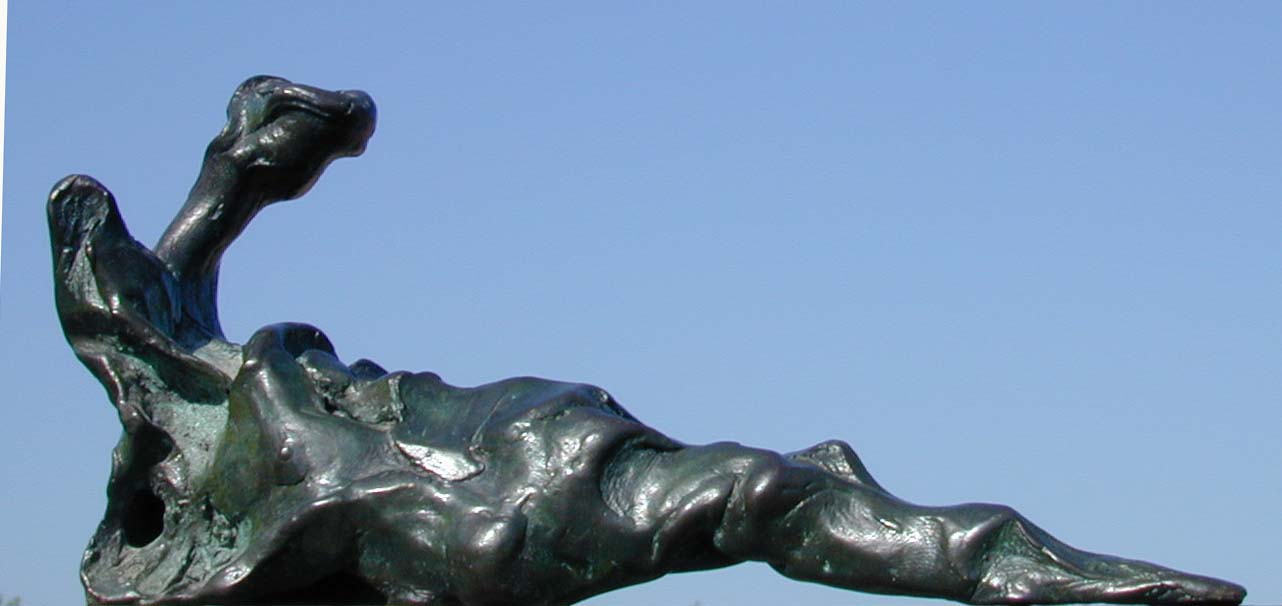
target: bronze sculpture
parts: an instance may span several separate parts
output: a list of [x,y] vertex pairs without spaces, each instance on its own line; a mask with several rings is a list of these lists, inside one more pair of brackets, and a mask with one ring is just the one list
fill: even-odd
[[265,205],[302,196],[332,159],[360,155],[375,126],[375,104],[363,92],[332,92],[259,76],[240,85],[228,106],[228,124],[209,146],[192,193],[153,251],[132,239],[111,194],[91,177],[68,176],[50,193],[49,216],[59,317],[76,353],[107,390],[126,430],[115,452],[104,520],[85,554],[81,577],[91,600],[107,603],[239,603],[564,604],[671,572],[715,568],[747,560],[766,561],[788,577],[864,591],[941,597],[971,603],[1239,603],[1246,592],[1235,584],[1070,548],[1003,505],[920,506],[898,500],[876,482],[846,443],[831,441],[785,455],[729,443],[694,446],[680,443],[641,423],[598,387],[523,377],[467,389],[451,386],[432,373],[388,372],[367,359],[345,365],[319,329],[294,323],[259,329],[243,347],[226,340],[218,322],[216,294],[220,256]]

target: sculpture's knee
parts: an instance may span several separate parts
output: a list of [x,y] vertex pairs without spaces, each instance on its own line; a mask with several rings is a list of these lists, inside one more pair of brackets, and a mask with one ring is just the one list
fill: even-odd
[[947,508],[952,511],[945,518],[942,549],[953,570],[962,571],[966,584],[976,583],[983,574],[982,569],[988,555],[1011,536],[1026,536],[1027,528],[1025,519],[1015,510],[1009,506],[997,504],[976,503]]
[[1010,523],[1023,519],[1012,507],[1000,504],[980,503],[971,503],[950,508],[957,513],[953,517],[958,525],[967,528],[972,529],[974,533],[983,534],[997,530]]
[[878,490],[885,491],[874,479],[850,445],[842,440],[828,440],[802,450],[785,455],[791,460],[811,464],[848,481]]
[[723,553],[739,558],[754,558],[764,551],[763,543],[771,540],[770,528],[778,523],[793,509],[812,492],[808,488],[810,484],[795,481],[799,468],[780,454],[763,450],[743,449],[730,466],[733,478],[721,522],[714,539],[717,547]]

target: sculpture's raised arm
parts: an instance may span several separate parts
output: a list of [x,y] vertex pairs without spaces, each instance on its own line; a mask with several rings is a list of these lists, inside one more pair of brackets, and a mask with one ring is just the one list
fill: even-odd
[[58,310],[65,332],[79,356],[106,388],[124,416],[135,418],[126,391],[147,391],[151,399],[167,397],[160,392],[171,391],[187,402],[223,402],[236,359],[220,370],[193,352],[208,342],[223,340],[216,304],[218,270],[222,254],[264,205],[303,195],[333,159],[361,154],[374,129],[375,109],[370,96],[358,91],[328,91],[262,75],[244,82],[234,93],[227,110],[228,122],[207,148],[198,179],[181,210],[160,239],[154,254],[130,235],[113,195],[101,184],[86,175],[72,175],[59,182],[50,193],[48,210]]
[[359,91],[326,91],[266,75],[248,79],[234,93],[227,110],[228,121],[222,132],[208,145],[198,179],[186,202],[158,242],[155,252],[177,277],[187,311],[198,324],[216,336],[222,336],[216,306],[218,272],[222,254],[260,209],[271,203],[298,198],[308,190],[332,160],[361,154],[375,126],[375,106],[369,96]]

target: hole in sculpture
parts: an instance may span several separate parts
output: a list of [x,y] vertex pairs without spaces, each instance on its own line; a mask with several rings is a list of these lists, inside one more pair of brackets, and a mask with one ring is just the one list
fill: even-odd
[[165,503],[149,489],[143,489],[133,494],[126,509],[122,525],[125,541],[133,547],[143,547],[151,543],[162,533],[164,526]]

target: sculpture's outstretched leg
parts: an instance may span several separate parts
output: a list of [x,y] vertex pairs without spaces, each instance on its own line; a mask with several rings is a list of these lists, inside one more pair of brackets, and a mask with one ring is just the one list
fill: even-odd
[[228,106],[228,122],[221,133],[208,145],[199,177],[183,207],[161,237],[154,251],[177,277],[188,316],[212,336],[222,337],[216,309],[216,296],[219,262],[228,245],[240,234],[259,210],[271,203],[300,197],[308,190],[332,160],[361,154],[375,125],[375,107],[371,97],[360,91],[329,91],[292,83],[280,78],[261,76],[249,79],[238,88]]
[[907,503],[864,481],[851,481],[820,467],[767,451],[727,443],[645,454],[648,465],[628,465],[629,452],[615,467],[622,477],[610,485],[624,493],[612,501],[636,508],[623,514],[651,524],[658,553],[682,542],[705,541],[708,550],[732,559],[765,561],[789,577],[862,591],[938,597],[979,604],[1095,602],[1164,604],[1183,603],[1239,603],[1246,592],[1237,585],[1140,562],[1080,551],[1060,542],[1007,506],[979,504],[929,508]]

